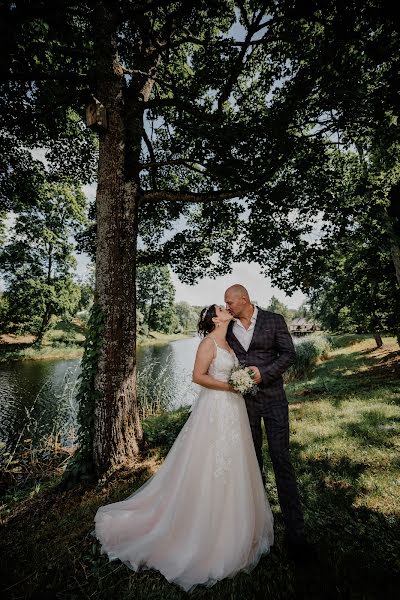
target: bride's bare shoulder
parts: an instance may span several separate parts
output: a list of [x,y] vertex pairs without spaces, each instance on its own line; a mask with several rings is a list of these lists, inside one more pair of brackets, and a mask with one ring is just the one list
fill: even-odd
[[204,353],[207,354],[214,354],[215,344],[213,340],[210,336],[205,336],[200,342],[198,348],[198,352]]
[[205,336],[200,342],[199,347],[212,347],[214,344],[213,339],[209,336]]

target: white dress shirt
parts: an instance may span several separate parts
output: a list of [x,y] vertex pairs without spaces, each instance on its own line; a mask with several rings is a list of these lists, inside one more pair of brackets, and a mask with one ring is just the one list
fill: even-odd
[[239,319],[234,319],[234,322],[232,330],[233,333],[244,349],[247,351],[250,345],[253,335],[258,313],[258,309],[255,304],[253,314],[251,318],[250,325],[247,330]]

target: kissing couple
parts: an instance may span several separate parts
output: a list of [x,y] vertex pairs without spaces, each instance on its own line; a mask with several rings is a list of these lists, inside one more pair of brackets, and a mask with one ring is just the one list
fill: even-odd
[[[202,339],[198,348],[193,371],[193,381],[201,386],[201,391],[186,422],[160,468],[145,484],[124,500],[100,507],[95,516],[95,529],[92,533],[101,542],[101,550],[112,560],[118,559],[134,570],[154,569],[162,573],[166,579],[190,592],[198,585],[210,586],[241,571],[250,572],[257,564],[262,555],[269,552],[274,540],[273,517],[265,490],[262,448],[262,418],[264,423],[290,555],[295,559],[303,556],[310,548],[305,538],[303,514],[289,452],[289,432],[288,405],[283,385],[282,374],[295,360],[295,350],[283,316],[262,309],[252,304],[247,289],[237,283],[225,291],[225,309],[214,303],[201,312],[198,329]],[[250,367],[257,386],[256,394],[239,394],[230,382],[232,371],[240,365]]]

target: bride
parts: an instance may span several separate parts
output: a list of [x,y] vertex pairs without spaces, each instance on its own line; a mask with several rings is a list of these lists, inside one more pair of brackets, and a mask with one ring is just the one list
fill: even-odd
[[233,390],[228,381],[232,368],[239,362],[225,339],[228,325],[233,317],[228,311],[215,304],[202,311],[199,323],[199,332],[204,338],[199,345],[194,366],[193,379],[202,389],[189,417],[160,468],[145,484],[125,500],[100,507],[96,513],[94,534],[101,543],[101,552],[107,554],[110,560],[118,559],[135,571],[142,569],[157,569],[170,581],[187,591],[192,591],[196,585],[210,586],[243,570],[248,572],[256,566],[262,554],[267,553],[273,543],[273,517],[265,492],[255,452],[245,404],[243,396]]

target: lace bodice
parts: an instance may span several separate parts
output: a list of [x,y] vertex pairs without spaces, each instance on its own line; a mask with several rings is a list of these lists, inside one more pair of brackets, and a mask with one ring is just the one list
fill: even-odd
[[213,341],[215,345],[216,351],[216,355],[209,366],[208,373],[212,377],[221,381],[227,382],[228,381],[233,367],[238,365],[238,360],[235,354],[228,351],[221,347],[217,345],[214,339],[210,336]]

